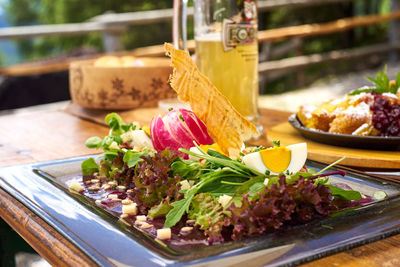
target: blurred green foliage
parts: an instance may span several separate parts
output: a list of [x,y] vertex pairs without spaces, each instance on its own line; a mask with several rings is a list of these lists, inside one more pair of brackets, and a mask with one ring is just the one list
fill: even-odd
[[[266,13],[260,15],[260,28],[265,29],[271,29],[288,26],[317,23],[324,23],[333,21],[343,18],[373,14],[384,14],[390,12],[390,4],[391,0],[358,0],[354,1],[311,6],[304,8],[282,8]],[[307,55],[318,53],[322,53],[334,50],[348,49],[385,42],[387,41],[389,23],[382,23],[364,27],[360,27],[343,32],[312,37],[302,38],[302,42],[301,47],[281,56],[281,58],[294,56]],[[308,84],[326,75],[343,73],[354,69],[356,62],[341,62],[333,64],[323,64],[306,68],[297,72],[293,72],[272,81],[269,81],[265,88],[260,89],[262,93],[273,94],[286,92]],[[271,45],[271,50],[281,45],[285,42],[276,42]],[[365,63],[365,68],[372,67]]]
[[[9,0],[5,7],[12,25],[53,24],[85,22],[95,16],[110,12],[118,13],[172,8],[172,1],[168,0],[143,0],[139,1],[135,0],[87,0],[83,1],[79,0]],[[78,36],[58,36],[44,37],[27,40],[17,41],[19,50],[25,60],[37,59],[47,56],[70,51],[78,47],[87,46],[94,47],[102,51],[102,37],[100,33],[91,33],[93,34]],[[160,44],[171,39],[171,24],[166,22],[149,25],[143,25],[131,26],[123,35],[123,42],[125,49],[131,49],[148,45]]]
[[0,50],[0,67],[1,67],[5,65],[5,57],[4,52],[3,54]]
[[[8,0],[6,10],[13,25],[49,24],[74,23],[87,21],[96,16],[109,12],[119,13],[159,9],[172,8],[173,1],[169,0],[69,0]],[[263,30],[295,25],[315,23],[322,23],[336,20],[340,18],[389,12],[391,0],[358,0],[354,1],[333,3],[321,5],[309,6],[302,8],[282,8],[259,14],[259,29]],[[351,30],[333,34],[307,38],[303,38],[301,47],[281,56],[286,57],[319,53],[335,50],[351,48],[387,41],[388,22],[365,27],[361,27]],[[17,41],[22,60],[29,60],[42,58],[64,52],[68,52],[81,46],[91,46],[103,52],[101,32],[78,36],[55,36],[29,39]],[[122,36],[124,48],[128,50],[138,47],[159,44],[172,39],[170,21],[147,25],[132,25]],[[298,73],[292,73],[273,81],[268,82],[268,88],[261,92],[277,93],[306,84],[328,73],[345,71],[351,67],[351,63],[347,64],[341,64],[340,68],[319,68],[313,67],[304,69],[303,76],[303,82],[299,82]],[[189,19],[189,37],[193,37],[193,22]],[[272,50],[282,43],[272,43]]]
[[[52,24],[85,22],[95,16],[109,12],[114,12],[118,13],[171,8],[173,0],[85,0],[9,0],[6,4],[6,10],[12,25]],[[270,29],[284,26],[333,21],[339,18],[376,13],[387,13],[390,7],[390,0],[359,0],[347,2],[314,6],[303,8],[283,8],[261,14],[260,19],[261,29]],[[91,46],[103,51],[101,33],[93,33],[88,35],[76,36],[57,36],[37,38],[18,41],[19,50],[24,59],[35,59],[68,51],[81,46]],[[379,24],[373,26],[316,38],[305,38],[301,53],[305,54],[317,53],[337,49],[357,46],[379,41],[386,37],[387,24]],[[169,22],[147,25],[139,25],[131,26],[122,38],[125,49],[131,49],[149,45],[160,44],[166,41],[171,41],[171,26]]]

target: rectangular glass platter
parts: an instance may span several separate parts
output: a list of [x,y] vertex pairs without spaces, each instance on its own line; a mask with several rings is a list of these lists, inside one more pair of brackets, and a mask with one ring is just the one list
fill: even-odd
[[[250,266],[287,266],[296,265],[386,237],[400,232],[400,185],[392,182],[350,171],[343,177],[334,177],[340,182],[344,182],[364,194],[370,196],[376,191],[384,191],[389,196],[385,199],[373,202],[351,210],[300,225],[283,227],[282,229],[256,237],[211,246],[187,252],[176,250],[162,244],[138,229],[124,224],[111,214],[100,208],[91,200],[79,194],[69,192],[66,180],[80,174],[80,163],[88,157],[81,157],[49,162],[8,167],[0,169],[0,187],[6,191],[40,217],[101,266],[223,266],[246,264]],[[319,170],[326,166],[316,162],[307,161],[308,167]],[[336,171],[341,168],[331,168]]]

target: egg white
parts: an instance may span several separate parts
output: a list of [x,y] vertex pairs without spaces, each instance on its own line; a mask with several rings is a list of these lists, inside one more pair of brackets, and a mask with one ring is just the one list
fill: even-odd
[[285,147],[290,150],[291,150],[291,160],[288,166],[288,168],[283,172],[289,171],[289,173],[295,173],[301,170],[301,169],[304,165],[307,159],[307,144],[305,143],[297,143],[299,144],[295,144],[291,145]]
[[[285,147],[291,151],[291,158],[287,168],[281,172],[286,173],[287,171],[290,173],[295,173],[301,170],[304,165],[307,158],[307,143],[300,143],[291,145]],[[262,160],[260,152],[254,152],[247,155],[242,158],[244,164],[249,167],[261,173],[268,171],[272,174],[277,174],[279,173],[273,172],[266,167]]]

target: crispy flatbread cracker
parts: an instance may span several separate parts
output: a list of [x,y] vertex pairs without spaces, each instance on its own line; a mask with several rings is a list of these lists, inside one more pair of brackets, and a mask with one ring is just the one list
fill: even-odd
[[164,47],[167,55],[170,56],[173,68],[173,73],[170,77],[170,82],[171,86],[177,93],[180,100],[184,102],[189,102],[194,113],[205,123],[209,134],[220,147],[223,152],[231,157],[238,157],[242,147],[243,141],[259,135],[257,128],[237,111],[226,97],[220,93],[207,77],[200,72],[188,52],[181,50],[175,49],[171,44],[165,43]]

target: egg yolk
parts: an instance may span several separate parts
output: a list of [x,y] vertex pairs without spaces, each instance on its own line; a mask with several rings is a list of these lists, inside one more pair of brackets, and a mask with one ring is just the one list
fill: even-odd
[[141,129],[150,137],[151,136],[150,131],[150,127],[148,126],[142,126]]
[[217,143],[213,143],[215,144],[207,145],[200,145],[200,147],[203,151],[207,152],[209,150],[207,149],[212,149],[222,154],[224,154]]
[[279,173],[285,171],[288,167],[291,160],[291,150],[288,149],[284,147],[275,147],[273,148],[266,149],[260,151],[261,158],[266,168],[272,172]]

